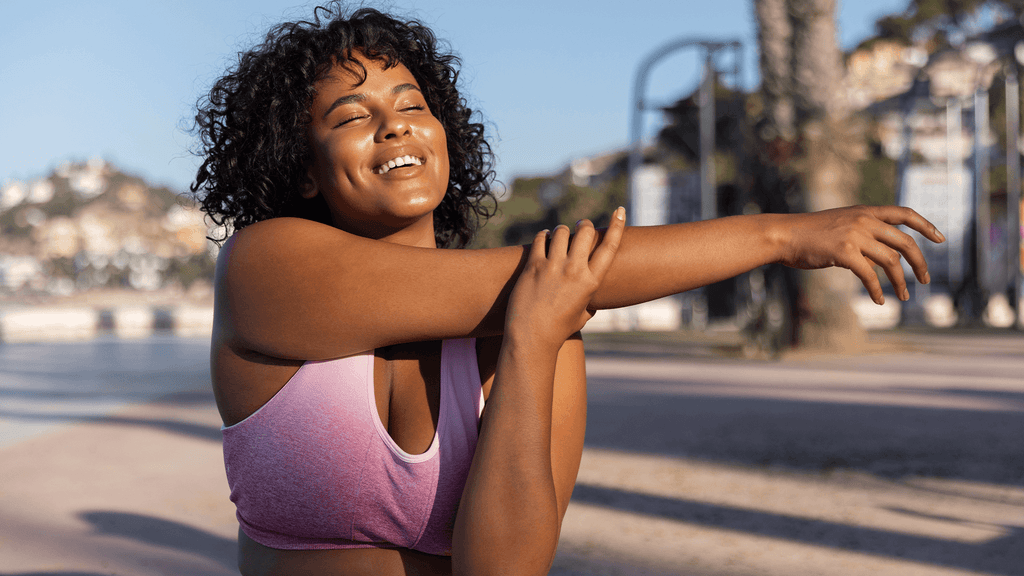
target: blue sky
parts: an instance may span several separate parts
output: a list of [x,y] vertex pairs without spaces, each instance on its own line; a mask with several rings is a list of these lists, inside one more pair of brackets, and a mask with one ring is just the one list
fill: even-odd
[[[132,1],[84,2],[59,0],[41,5],[23,0],[0,0],[0,181],[41,177],[62,161],[101,157],[151,181],[185,191],[199,162],[187,152],[194,140],[187,131],[194,103],[240,51],[256,42],[267,28],[278,21],[305,17],[313,4],[269,0],[144,2]],[[669,41],[690,36],[742,40],[746,45],[744,85],[757,86],[755,35],[751,0],[684,1],[680,0],[523,0],[502,2],[476,1],[406,0],[367,4],[421,19],[462,56],[464,92],[484,116],[494,136],[500,178],[510,184],[513,177],[557,171],[574,158],[620,148],[627,143],[633,78],[637,64],[649,53]],[[905,9],[905,0],[849,0],[840,3],[840,45],[849,48],[871,33],[875,18]],[[698,55],[694,50],[667,59],[653,71],[649,96],[665,103],[693,90],[698,80]]]

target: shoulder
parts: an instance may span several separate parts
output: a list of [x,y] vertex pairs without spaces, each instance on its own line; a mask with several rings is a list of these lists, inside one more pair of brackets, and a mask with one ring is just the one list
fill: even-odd
[[258,222],[234,233],[221,247],[217,261],[217,283],[222,289],[241,281],[271,280],[285,271],[313,273],[327,261],[326,255],[330,255],[332,261],[336,262],[347,254],[355,254],[354,245],[365,240],[330,226],[310,220],[291,217],[281,217]]
[[308,245],[307,240],[318,238],[331,238],[335,241],[342,240],[349,235],[333,227],[307,219],[291,217],[283,217],[265,220],[248,226],[234,233],[223,244],[221,252],[222,261],[226,263],[252,255],[254,250],[265,254],[269,252],[284,252],[290,250],[297,250]]

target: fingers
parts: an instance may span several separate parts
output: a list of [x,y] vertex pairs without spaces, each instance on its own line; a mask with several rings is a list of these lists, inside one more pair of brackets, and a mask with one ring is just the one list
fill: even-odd
[[[895,228],[894,225],[903,224],[916,230],[933,241],[940,242],[945,240],[941,233],[915,211],[909,208],[893,206],[873,207],[875,217],[892,226],[885,226],[875,234],[876,239],[901,253],[910,266],[919,282],[927,284],[931,281],[926,260],[920,248],[911,236]],[[883,267],[887,266],[882,262],[878,262]],[[897,295],[902,293],[897,289]],[[892,274],[887,273],[892,279]]]
[[536,234],[529,253],[528,260],[542,260],[546,258],[547,250],[546,246],[549,230],[545,229]]
[[566,258],[571,236],[569,228],[564,225],[559,225],[552,231],[550,242],[548,246],[548,258],[553,259]]
[[591,256],[590,261],[590,269],[597,277],[602,279],[612,262],[618,249],[625,226],[625,209],[620,206],[615,212],[600,244]]
[[[876,239],[898,252],[894,255],[897,259],[901,253],[914,272],[916,277],[920,283],[929,283],[930,279],[926,260],[918,245],[911,236],[893,227],[888,227],[876,235]],[[885,260],[889,260],[893,257],[887,252],[883,252]],[[877,261],[885,269],[886,263]]]
[[604,275],[611,263],[618,248],[625,225],[625,210],[621,206],[613,214],[612,221],[596,249],[594,245],[598,240],[598,235],[591,221],[586,219],[577,222],[575,235],[570,234],[569,228],[564,225],[558,225],[552,233],[546,229],[536,234],[531,248],[529,259],[552,259],[560,257],[589,264],[590,270],[600,278]]
[[900,259],[900,254],[893,249],[878,245],[869,253],[865,253],[865,256],[882,268],[888,277],[897,297],[901,300],[909,300],[909,295],[905,277]]
[[896,206],[880,206],[871,208],[876,218],[889,224],[896,225],[905,225],[915,230],[933,242],[940,243],[944,242],[945,238],[939,230],[930,222],[911,208]]
[[585,219],[579,221],[576,226],[576,231],[571,243],[568,255],[570,259],[576,259],[585,264],[589,258],[594,245],[595,237],[597,236],[596,231],[591,221]]
[[880,283],[873,267],[866,258],[861,257],[857,257],[850,263],[848,267],[861,281],[867,290],[869,295],[875,303],[880,305],[884,304],[884,297]]

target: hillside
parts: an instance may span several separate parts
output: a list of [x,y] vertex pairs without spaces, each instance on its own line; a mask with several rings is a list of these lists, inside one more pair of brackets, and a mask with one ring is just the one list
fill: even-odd
[[18,300],[74,296],[96,291],[156,291],[197,289],[196,284],[208,284],[212,275],[215,246],[207,240],[207,223],[192,201],[164,187],[157,187],[100,159],[82,163],[65,163],[45,177],[36,180],[7,182],[0,190],[0,299]]

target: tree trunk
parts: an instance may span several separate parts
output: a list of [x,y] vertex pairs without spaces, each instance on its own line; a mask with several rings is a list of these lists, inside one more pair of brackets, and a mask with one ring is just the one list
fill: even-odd
[[768,142],[780,139],[790,142],[794,141],[796,136],[796,119],[792,96],[792,70],[793,66],[792,49],[792,24],[785,0],[755,0],[755,11],[758,24],[758,42],[760,49],[760,66],[762,81],[761,90],[764,101],[766,121],[759,138]]
[[[800,152],[784,170],[792,172],[799,184],[803,210],[814,211],[849,205],[854,202],[858,181],[858,160],[863,154],[863,138],[858,125],[850,119],[841,88],[843,68],[836,40],[835,18],[836,0],[754,0],[760,28],[759,34],[766,113],[774,118],[769,123],[778,125],[781,136],[786,105],[792,106]],[[798,345],[805,347],[837,351],[858,349],[867,338],[849,304],[857,292],[857,279],[848,271],[839,268],[800,273],[799,305],[795,311]],[[788,82],[776,78],[784,54],[779,46],[789,32],[788,105],[785,97],[776,96],[777,87]],[[778,24],[780,10],[777,5],[783,3],[790,29]]]

